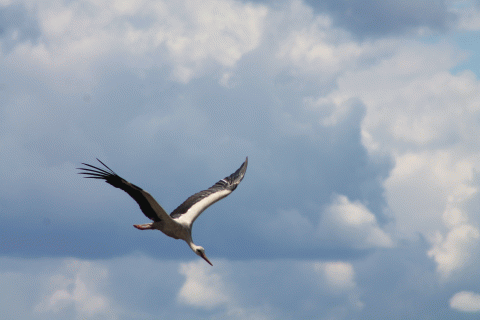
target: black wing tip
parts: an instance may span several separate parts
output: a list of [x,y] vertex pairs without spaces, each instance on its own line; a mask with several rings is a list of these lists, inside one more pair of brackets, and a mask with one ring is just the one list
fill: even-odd
[[75,168],[78,170],[83,170],[80,172],[76,172],[79,174],[85,175],[84,178],[106,179],[111,176],[117,176],[117,174],[101,161],[97,158],[96,158],[103,166],[109,170],[108,172],[104,169],[85,163],[80,163],[83,165],[90,168]]
[[242,181],[246,172],[248,164],[248,157],[247,155],[245,162],[241,165],[239,169],[238,169],[231,175],[226,179],[232,187],[233,185],[234,187],[234,188]]
[[240,168],[241,170],[244,166],[246,168],[248,165],[248,155],[245,160],[242,164]]
[[242,175],[242,178],[245,173],[248,165],[248,157],[247,155],[246,159],[239,169],[239,170]]
[[111,169],[99,159],[97,158],[95,159],[99,162],[105,167],[112,173],[115,174],[115,172]]

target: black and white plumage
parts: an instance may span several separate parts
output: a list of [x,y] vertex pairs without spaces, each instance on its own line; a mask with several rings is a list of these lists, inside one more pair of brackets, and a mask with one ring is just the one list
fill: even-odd
[[229,176],[219,181],[209,188],[199,192],[191,196],[179,206],[169,215],[165,211],[150,194],[139,187],[123,179],[101,161],[97,159],[106,169],[99,168],[89,164],[81,163],[88,167],[76,169],[83,170],[78,174],[83,174],[86,178],[103,179],[109,184],[126,192],[137,202],[145,216],[154,222],[133,226],[140,230],[145,230],[156,229],[173,238],[184,240],[196,254],[203,258],[208,264],[213,265],[207,258],[203,247],[195,245],[192,240],[191,232],[193,223],[200,214],[211,205],[227,196],[234,191],[243,178],[247,169],[248,157],[238,170]]

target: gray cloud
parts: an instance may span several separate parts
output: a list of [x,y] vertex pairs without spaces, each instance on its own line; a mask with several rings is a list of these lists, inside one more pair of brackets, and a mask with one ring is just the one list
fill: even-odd
[[29,40],[35,43],[41,33],[34,11],[26,9],[26,7],[21,4],[11,4],[4,7],[0,7],[0,39],[2,39],[2,50],[7,52],[13,48],[17,43]]
[[448,28],[449,19],[453,18],[448,13],[446,1],[425,0],[419,1],[382,1],[378,0],[356,1],[328,1],[324,2],[312,1],[306,1],[318,12],[325,10],[332,14],[336,23],[357,35],[361,37],[368,36],[384,36],[390,34],[401,34],[414,28],[425,27],[439,31],[443,31]]
[[[326,14],[332,18],[335,26],[341,27],[347,30],[360,39],[374,37],[372,38],[394,35],[399,35],[420,28],[427,28],[439,32],[443,32],[447,30],[458,17],[448,10],[448,5],[447,1],[426,0],[416,1],[412,0],[400,1],[390,0],[386,1],[378,0],[348,1],[349,0],[329,1],[304,0],[311,7],[315,14]],[[290,6],[290,2],[286,1],[280,4],[273,1],[266,0],[254,2],[267,3],[274,7]]]

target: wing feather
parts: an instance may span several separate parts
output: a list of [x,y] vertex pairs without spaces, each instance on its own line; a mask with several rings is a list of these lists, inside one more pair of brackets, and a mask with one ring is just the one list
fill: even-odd
[[82,164],[90,168],[76,168],[83,171],[78,173],[84,175],[85,178],[102,179],[106,181],[109,184],[124,191],[132,197],[137,202],[145,216],[154,221],[164,221],[172,219],[149,193],[137,186],[127,181],[119,176],[99,159],[96,159],[109,171],[89,164],[83,163]]
[[231,175],[219,181],[209,188],[199,192],[191,196],[186,200],[170,214],[171,218],[182,220],[191,225],[202,212],[211,205],[227,196],[234,191],[245,175],[248,163],[248,156],[244,163]]

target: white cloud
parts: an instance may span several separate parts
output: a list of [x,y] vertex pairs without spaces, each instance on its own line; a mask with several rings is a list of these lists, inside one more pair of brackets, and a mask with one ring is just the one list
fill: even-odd
[[314,264],[314,269],[319,272],[322,272],[329,286],[336,291],[340,291],[349,290],[356,286],[354,278],[355,274],[353,266],[349,263],[341,262],[318,262]]
[[[318,107],[333,106],[334,110],[330,116],[324,119],[324,124],[335,123],[335,119],[350,111],[343,106],[346,101],[357,99],[365,106],[366,114],[362,122],[362,142],[372,157],[386,155],[394,161],[394,166],[384,184],[388,207],[386,213],[391,214],[395,224],[395,230],[399,236],[413,237],[419,234],[432,239],[439,234],[450,240],[432,240],[432,250],[429,255],[437,261],[439,273],[446,275],[465,264],[471,251],[478,240],[475,236],[475,223],[467,223],[473,214],[464,208],[464,203],[476,196],[478,187],[474,181],[474,169],[479,166],[478,156],[480,127],[477,122],[480,103],[480,83],[474,74],[468,70],[454,75],[449,70],[463,59],[466,55],[446,42],[427,44],[422,42],[388,39],[380,39],[369,43],[374,57],[372,64],[364,64],[355,69],[350,68],[338,77],[338,88],[315,102]],[[460,235],[461,228],[468,228],[464,238],[470,245],[461,246]],[[451,249],[438,250],[440,242]],[[450,253],[440,255],[440,251]]]
[[[473,177],[473,162],[469,159],[462,159],[448,151],[443,150],[435,152],[409,153],[397,157],[395,166],[385,182],[386,196],[390,209],[394,212],[398,231],[406,235],[412,235],[418,232],[426,234],[443,228],[445,223],[450,224],[452,209],[462,202],[471,197],[477,192],[477,188],[471,184]],[[442,213],[446,212],[445,219]]]
[[323,213],[319,223],[319,227],[318,234],[321,239],[327,239],[331,241],[338,241],[354,248],[389,247],[393,247],[393,242],[389,235],[380,228],[375,217],[364,205],[357,201],[352,203],[346,196],[341,195],[337,195],[332,202]]
[[104,267],[77,260],[69,260],[64,262],[64,272],[51,276],[48,282],[48,287],[46,295],[41,302],[36,305],[34,309],[36,313],[49,313],[49,312],[65,314],[67,310],[74,309],[77,319],[87,319],[100,316],[106,319],[116,319],[117,317],[111,308],[107,298],[98,292],[98,288],[102,286],[102,282],[104,282],[108,276],[108,270]]
[[242,56],[259,45],[263,29],[263,21],[268,12],[266,7],[232,1],[209,0],[200,2],[190,1],[141,1],[133,3],[122,1],[89,2],[85,3],[73,2],[61,5],[55,1],[41,3],[38,7],[39,22],[42,29],[41,41],[37,44],[24,43],[17,46],[15,56],[24,61],[16,67],[39,65],[44,68],[57,70],[70,69],[78,75],[96,74],[95,66],[100,61],[114,56],[122,61],[124,66],[131,66],[133,70],[172,65],[172,76],[178,81],[186,83],[213,65],[229,68],[233,67]]
[[202,261],[196,261],[188,263],[181,264],[180,273],[186,277],[186,279],[178,294],[178,300],[185,304],[197,307],[209,309],[227,304],[232,301],[223,282],[222,276],[212,270],[211,266],[207,265]]
[[468,71],[453,75],[448,71],[466,56],[446,43],[428,45],[413,41],[379,40],[370,44],[375,63],[361,66],[355,70],[349,70],[338,77],[338,89],[319,99],[319,105],[331,104],[342,111],[342,103],[353,98],[359,99],[366,106],[366,115],[361,125],[364,137],[364,144],[371,153],[403,153],[407,149],[414,150],[453,142],[456,134],[468,139],[464,134],[465,124],[474,125],[469,118],[478,111],[479,99],[477,93],[480,86],[473,73]]
[[363,306],[353,263],[338,261],[321,261],[282,259],[238,261],[217,260],[212,267],[197,259],[190,262],[168,261],[135,254],[103,260],[99,262],[73,259],[32,259],[0,258],[0,317],[5,318],[45,320],[50,319],[156,319],[160,317],[190,319],[220,318],[237,319],[278,319],[287,313],[300,314],[310,318],[324,312],[334,314],[341,310],[341,319],[347,319]]
[[469,260],[473,250],[478,246],[478,240],[480,237],[480,233],[478,229],[470,225],[462,225],[455,227],[448,232],[445,240],[439,232],[433,241],[433,247],[428,252],[428,256],[433,257],[437,265],[437,269],[444,278],[446,278],[454,271],[464,268]]
[[467,291],[462,291],[457,293],[451,298],[449,302],[451,308],[459,311],[468,312],[480,312],[480,295],[476,293]]
[[[474,167],[478,166],[477,155],[478,144],[472,137],[477,136],[480,128],[472,119],[477,117],[480,103],[478,96],[480,85],[474,74],[468,71],[453,75],[447,70],[460,61],[452,47],[444,43],[432,45],[411,42],[398,48],[377,64],[365,69],[346,73],[338,79],[339,88],[321,101],[338,106],[340,111],[342,102],[352,98],[359,98],[366,107],[366,115],[362,124],[362,141],[371,155],[387,154],[395,161],[394,166],[384,183],[389,212],[393,214],[396,230],[400,236],[411,236],[422,234],[428,238],[435,234],[449,234],[445,238],[450,240],[433,241],[435,248],[428,254],[437,261],[439,273],[449,275],[451,270],[460,268],[468,259],[468,252],[476,241],[475,232],[476,228],[469,224],[466,240],[473,242],[459,251],[459,231],[466,227],[465,223],[469,220],[469,213],[462,208],[462,204],[477,193],[477,187],[473,182]],[[438,243],[442,243],[451,249],[439,250]],[[393,40],[386,48],[392,49],[398,45]],[[380,42],[372,44],[380,49]]]
[[[213,268],[200,261],[182,263],[180,273],[186,277],[185,281],[177,295],[177,301],[184,304],[214,312],[220,317],[226,317],[234,319],[264,319],[277,318],[283,308],[281,305],[285,298],[289,300],[292,295],[301,296],[297,301],[289,301],[298,308],[312,311],[318,309],[324,303],[319,296],[335,298],[337,306],[341,305],[344,313],[348,310],[356,310],[364,306],[355,279],[355,270],[351,263],[339,261],[319,261],[315,262],[283,260],[266,260],[254,261],[227,261],[217,262]],[[272,292],[266,295],[265,291]]]
[[476,31],[480,30],[480,12],[478,2],[472,1],[453,1],[450,6],[449,11],[457,16],[456,24],[455,27],[461,30]]
[[472,252],[477,247],[479,239],[479,230],[469,222],[469,212],[462,208],[463,203],[476,195],[478,188],[473,182],[474,162],[469,158],[463,158],[449,150],[442,150],[437,152],[410,153],[398,156],[395,166],[385,183],[386,197],[390,208],[395,215],[396,229],[400,235],[410,237],[418,234],[422,234],[431,241],[432,247],[428,252],[428,256],[433,258],[437,265],[437,270],[443,278],[448,278],[453,271],[464,270],[465,266],[469,263]]
[[326,286],[327,290],[336,295],[345,294],[349,297],[350,304],[351,302],[355,308],[361,308],[365,305],[359,298],[359,294],[357,290],[357,285],[355,279],[355,271],[353,266],[351,263],[339,261],[330,261],[328,262],[316,262],[313,264],[313,268],[322,278]]
[[334,243],[337,245],[360,249],[380,247],[392,247],[394,243],[390,236],[384,231],[380,227],[375,216],[364,205],[357,201],[351,202],[345,195],[335,195],[334,199],[323,212],[319,213],[320,217],[317,225],[313,223],[309,217],[296,210],[281,210],[274,216],[268,219],[266,226],[260,225],[258,229],[262,236],[267,237],[269,241],[273,241],[281,243],[286,242],[297,245],[307,247],[321,247],[326,244]]
[[279,50],[276,58],[296,67],[304,73],[321,72],[329,74],[333,74],[345,69],[355,63],[358,58],[364,53],[364,48],[349,39],[349,35],[341,30],[333,28],[331,19],[327,16],[312,17],[310,13],[304,12],[303,16],[312,20],[310,24],[299,30],[292,31],[280,44]]

